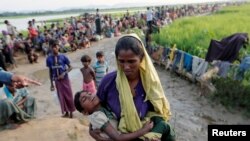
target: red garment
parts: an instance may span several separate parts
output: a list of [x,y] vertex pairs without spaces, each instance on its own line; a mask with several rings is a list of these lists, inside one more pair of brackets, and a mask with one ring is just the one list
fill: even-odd
[[29,33],[30,38],[34,38],[34,37],[38,36],[38,32],[33,28],[30,27],[29,29],[28,27]]

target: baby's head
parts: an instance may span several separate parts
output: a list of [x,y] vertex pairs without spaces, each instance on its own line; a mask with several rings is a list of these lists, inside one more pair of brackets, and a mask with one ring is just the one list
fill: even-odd
[[84,114],[91,114],[95,111],[97,107],[100,103],[100,101],[98,97],[94,94],[92,94],[89,92],[82,90],[84,91],[77,92],[74,97],[74,102],[76,109],[80,112]]

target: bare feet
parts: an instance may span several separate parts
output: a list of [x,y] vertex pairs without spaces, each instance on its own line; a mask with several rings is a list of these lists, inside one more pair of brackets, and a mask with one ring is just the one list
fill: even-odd
[[69,117],[69,115],[67,111],[62,117],[65,118]]
[[61,117],[66,118],[73,118],[73,113],[71,112],[69,113],[67,112]]
[[70,111],[69,118],[73,118],[73,113],[71,112]]

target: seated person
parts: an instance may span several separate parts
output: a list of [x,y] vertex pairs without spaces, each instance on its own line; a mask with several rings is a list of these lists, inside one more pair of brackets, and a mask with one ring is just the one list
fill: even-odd
[[114,32],[114,36],[117,37],[121,35],[121,33],[119,27],[117,25],[113,28],[115,28]]
[[42,45],[43,54],[46,56],[50,54],[51,51],[49,43],[49,40],[45,40],[45,41]]
[[27,88],[23,87],[25,88],[16,89],[16,85],[14,82],[12,85],[8,85],[3,87],[2,91],[0,93],[0,99],[7,99],[11,101],[14,104],[24,111],[29,117],[33,117],[35,116],[36,108],[36,102],[34,97],[29,96],[29,92],[28,92]]
[[[13,122],[22,121],[22,122],[26,121],[31,117],[22,110],[15,104],[9,100],[5,98],[3,98],[5,93],[1,93],[0,91],[0,129],[1,131],[2,127],[10,129],[14,129],[18,127],[18,125],[14,124],[13,123]],[[3,84],[7,85],[11,85],[13,81],[14,82],[17,82],[17,85],[14,85],[18,88],[22,88],[31,84],[41,85],[41,83],[30,79],[24,76],[18,75],[13,74],[2,70],[1,66],[0,68],[0,86],[1,88]]]
[[83,36],[82,41],[82,46],[85,48],[89,48],[90,47],[90,43],[89,39],[85,36]]
[[36,50],[32,48],[28,54],[28,59],[31,64],[34,63],[38,63],[37,59],[38,61],[38,54],[34,52],[36,51],[33,50]]
[[77,49],[77,45],[75,43],[71,43],[70,45],[71,51],[76,51]]
[[16,123],[20,123],[25,122],[34,117],[36,108],[35,98],[28,96],[28,92],[26,88],[18,89],[17,90],[14,88],[15,86],[8,85],[3,87],[0,92],[0,130],[3,129],[15,129],[19,127],[20,125]]
[[[15,129],[19,127],[19,125],[15,123],[17,122],[20,121],[25,121],[26,119],[21,116],[24,112],[17,106],[10,101],[11,100],[5,99],[0,99],[0,116],[1,114],[0,119],[0,132],[3,129]],[[21,118],[16,118],[19,117]]]
[[92,41],[93,39],[93,33],[91,28],[89,24],[86,24],[86,33],[85,34],[89,41]]
[[17,34],[19,35],[14,39],[14,48],[16,51],[21,50],[22,52],[26,52],[24,51],[25,47],[24,43],[25,41],[22,33]]
[[105,36],[108,38],[110,38],[114,36],[113,33],[114,32],[113,28],[112,28],[109,26],[108,25],[105,29]]
[[86,91],[79,91],[81,92],[77,92],[74,99],[74,103],[77,110],[82,113],[88,115],[88,118],[91,124],[93,129],[99,129],[103,131],[104,132],[100,135],[107,138],[111,137],[110,138],[113,140],[130,140],[135,139],[145,134],[151,130],[153,126],[153,122],[148,122],[140,129],[134,132],[125,134],[120,133],[117,129],[118,124],[117,121],[111,111],[108,110],[101,106],[100,100],[97,96]]

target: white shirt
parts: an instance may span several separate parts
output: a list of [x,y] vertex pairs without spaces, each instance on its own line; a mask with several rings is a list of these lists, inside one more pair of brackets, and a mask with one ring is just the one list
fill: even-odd
[[153,14],[152,10],[148,10],[146,13],[147,22],[148,21],[152,21],[153,19]]

